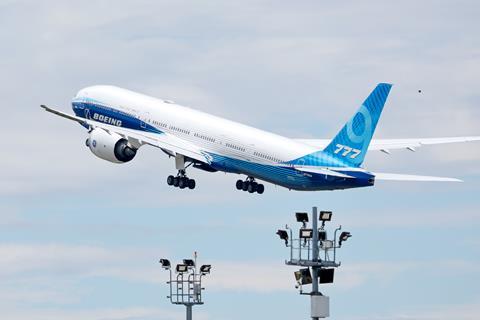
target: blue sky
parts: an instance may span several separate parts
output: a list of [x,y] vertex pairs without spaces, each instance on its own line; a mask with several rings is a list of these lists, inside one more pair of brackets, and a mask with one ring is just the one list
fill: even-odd
[[480,116],[478,85],[480,78],[479,7],[474,1],[382,1],[302,2],[254,1],[232,2],[146,1],[124,2],[0,1],[0,85],[3,149],[0,165],[0,303],[3,318],[11,320],[118,319],[183,319],[184,310],[167,302],[166,273],[159,268],[158,259],[165,256],[177,261],[199,251],[201,261],[215,266],[206,284],[205,305],[194,310],[197,319],[290,319],[309,316],[309,301],[294,290],[293,270],[282,263],[289,253],[275,235],[276,229],[294,221],[293,212],[317,207],[335,211],[332,226],[339,224],[354,234],[339,254],[343,265],[336,272],[336,283],[321,289],[331,297],[331,314],[333,319],[476,319],[480,313],[479,228],[480,145],[475,143],[452,146],[425,147],[414,153],[407,151],[368,155],[365,165],[370,170],[458,177],[466,182],[459,184],[378,183],[374,188],[334,192],[305,193],[290,191],[267,184],[265,195],[255,196],[235,191],[236,175],[212,174],[191,170],[199,187],[193,192],[181,192],[166,185],[166,176],[174,172],[174,163],[159,151],[143,147],[133,162],[117,166],[96,158],[83,146],[87,134],[81,127],[43,112],[37,105],[44,103],[70,111],[70,100],[80,88],[95,84],[113,84],[167,99],[294,138],[327,138],[334,135],[378,82],[395,83],[376,132],[376,138],[397,138],[477,135]]

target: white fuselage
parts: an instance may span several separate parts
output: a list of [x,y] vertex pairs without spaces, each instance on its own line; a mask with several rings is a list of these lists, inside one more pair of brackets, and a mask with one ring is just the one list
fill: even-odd
[[[132,130],[139,133],[158,134],[158,140],[165,134],[176,139],[177,146],[185,144],[192,146],[202,154],[207,161],[199,161],[207,165],[199,168],[209,171],[220,171],[244,174],[252,179],[256,178],[292,189],[301,190],[331,190],[374,185],[370,175],[363,175],[354,179],[347,179],[339,173],[307,172],[298,169],[304,165],[318,167],[334,166],[338,168],[345,167],[343,162],[332,155],[326,154],[316,148],[298,141],[178,105],[170,101],[158,99],[112,86],[93,86],[81,90],[72,101],[72,107],[76,116],[107,125],[121,128]],[[173,155],[168,149],[161,147],[166,152]]]
[[75,99],[84,98],[90,98],[114,109],[128,113],[142,120],[147,124],[167,133],[194,144],[210,152],[242,160],[268,164],[284,162],[289,161],[318,150],[315,148],[285,137],[265,131],[179,105],[170,101],[158,99],[113,86],[92,86],[79,91]]

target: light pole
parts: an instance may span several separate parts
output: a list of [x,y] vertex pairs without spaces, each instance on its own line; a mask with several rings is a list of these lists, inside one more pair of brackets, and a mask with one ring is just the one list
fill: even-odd
[[176,265],[175,272],[175,278],[172,269],[171,262],[167,259],[160,259],[160,263],[163,269],[168,270],[170,275],[169,281],[166,283],[169,284],[170,293],[167,297],[172,304],[183,305],[186,307],[186,320],[192,320],[192,307],[195,305],[200,305],[204,304],[202,297],[202,291],[206,289],[202,287],[202,277],[208,275],[211,270],[211,265],[202,265],[198,272],[197,265],[197,254],[195,251],[194,255],[194,259],[184,259],[182,263]]
[[[325,227],[325,223],[332,220],[332,211],[321,211],[319,217],[317,207],[313,207],[311,216],[312,228],[307,228],[309,220],[308,213],[300,212],[296,213],[297,222],[302,223],[302,227],[298,230],[299,238],[293,238],[293,230],[286,225],[286,230],[278,230],[277,235],[284,241],[286,246],[290,249],[290,259],[284,262],[288,265],[301,266],[303,268],[295,272],[295,277],[297,282],[296,287],[302,295],[310,295],[311,299],[311,316],[313,320],[329,317],[329,297],[322,294],[319,290],[319,284],[328,283],[333,283],[334,275],[334,269],[340,266],[340,262],[336,263],[336,249],[341,247],[343,242],[347,240],[352,235],[348,232],[342,232],[337,243],[337,232],[341,230],[341,226],[335,229],[333,239],[329,241]],[[312,290],[308,293],[303,293],[303,285],[312,284]],[[323,223],[318,228],[318,221]],[[333,253],[333,258],[330,257],[330,253]]]

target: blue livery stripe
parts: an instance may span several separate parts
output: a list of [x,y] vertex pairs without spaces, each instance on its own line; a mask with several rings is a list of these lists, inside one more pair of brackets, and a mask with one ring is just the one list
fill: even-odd
[[105,105],[96,100],[88,98],[84,98],[80,99],[77,99],[72,102],[72,108],[75,114],[79,117],[103,123],[125,128],[154,133],[161,134],[164,132],[155,127],[130,114]]
[[340,160],[349,166],[359,167],[363,162],[384,106],[392,85],[384,83],[380,83],[376,87],[363,103],[357,112],[345,125],[331,142],[324,150],[324,152]]

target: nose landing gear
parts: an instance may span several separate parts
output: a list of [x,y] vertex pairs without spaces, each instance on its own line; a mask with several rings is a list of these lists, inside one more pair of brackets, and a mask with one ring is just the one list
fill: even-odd
[[178,187],[181,189],[185,189],[186,188],[190,189],[194,189],[196,185],[196,183],[194,179],[189,179],[186,175],[185,170],[179,170],[178,174],[174,177],[173,175],[168,176],[167,179],[167,184],[171,186]]
[[247,192],[252,193],[258,192],[256,193],[261,194],[264,192],[264,185],[262,184],[257,183],[253,177],[247,177],[246,181],[239,180],[236,182],[236,186],[237,190],[249,191]]

